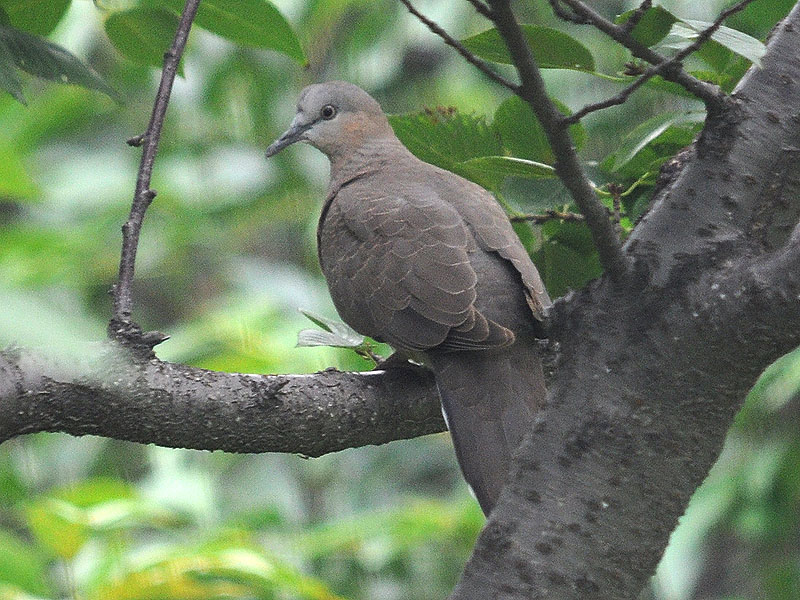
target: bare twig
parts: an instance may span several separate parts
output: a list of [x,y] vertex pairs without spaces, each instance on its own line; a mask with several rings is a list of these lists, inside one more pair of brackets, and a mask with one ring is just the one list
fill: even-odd
[[491,9],[485,4],[480,0],[468,0],[474,7],[478,13],[482,15],[488,19],[491,19]]
[[585,24],[588,22],[585,17],[580,16],[573,12],[568,12],[561,7],[559,0],[548,0],[552,8],[555,15],[562,20],[579,24]]
[[542,125],[556,159],[555,168],[561,180],[567,188],[584,216],[599,254],[601,263],[612,280],[620,281],[627,277],[629,270],[629,261],[623,253],[614,226],[609,219],[607,209],[598,198],[592,184],[582,169],[566,125],[562,121],[562,114],[549,97],[539,68],[534,59],[526,38],[511,9],[509,0],[491,0],[493,22],[506,44],[519,74],[522,84],[517,94],[528,103]]
[[529,222],[535,224],[542,224],[549,221],[556,220],[560,220],[566,222],[584,222],[586,218],[582,214],[570,212],[564,212],[553,210],[548,210],[544,213],[540,214],[529,214],[515,215],[509,218],[511,222]]
[[[625,103],[630,95],[646,83],[649,79],[658,74],[658,69],[654,68],[650,68],[630,85],[616,95],[601,101],[587,105],[571,114],[562,118],[563,122],[570,125],[578,122],[590,113],[594,112]],[[662,63],[664,66],[668,63]]]
[[141,328],[131,321],[132,305],[131,289],[134,273],[134,267],[140,232],[145,213],[156,194],[150,187],[152,172],[161,132],[175,76],[200,0],[186,0],[177,30],[170,49],[165,53],[162,75],[148,126],[144,134],[131,138],[128,143],[135,146],[142,145],[143,149],[132,206],[128,219],[122,227],[123,239],[118,282],[113,289],[113,313],[108,328],[109,337],[118,341],[139,345],[144,344],[151,347],[166,338],[159,335],[142,336]]
[[630,95],[650,79],[658,74],[668,78],[669,73],[678,70],[682,61],[701,47],[721,26],[723,21],[736,12],[741,10],[754,0],[744,0],[722,12],[710,26],[698,34],[694,42],[682,50],[673,57],[649,68],[637,79],[618,94],[605,100],[585,106],[571,115],[563,117],[563,121],[568,124],[575,124],[589,113],[624,103]]
[[[654,65],[659,65],[667,61],[666,57],[654,51],[637,41],[624,26],[617,25],[604,17],[580,0],[558,0],[571,8],[577,15],[584,17],[586,21],[631,51],[634,56]],[[705,102],[707,109],[711,112],[723,107],[726,101],[727,97],[717,86],[703,81],[686,73],[677,61],[672,63],[670,67],[660,73],[665,79],[675,82],[691,93]],[[723,20],[741,8],[737,5],[724,12]],[[753,0],[746,0],[738,4],[745,5]]]
[[638,24],[644,15],[652,6],[652,0],[644,0],[641,4],[631,15],[626,22],[622,24],[622,28],[626,30],[629,34]]
[[[409,0],[400,0],[410,13],[415,16],[418,20],[428,27],[431,32],[443,39],[446,44],[452,47],[466,60],[471,64],[477,68],[491,79],[515,93],[516,93],[519,87],[517,84],[509,81],[494,71],[489,64],[482,60],[472,53],[457,40],[448,34],[445,30],[416,10]],[[483,16],[490,16],[493,13],[489,12]],[[473,5],[477,4],[473,1]]]

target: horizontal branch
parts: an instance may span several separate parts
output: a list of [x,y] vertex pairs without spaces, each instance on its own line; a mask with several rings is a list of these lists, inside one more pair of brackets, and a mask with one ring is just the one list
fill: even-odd
[[276,452],[296,453],[314,457],[339,450],[445,431],[432,375],[420,368],[396,368],[385,371],[350,373],[328,370],[312,375],[255,375],[215,372],[157,360],[136,362],[126,353],[104,344],[84,353],[82,359],[70,362],[54,360],[32,351],[11,349],[0,352],[0,442],[22,434],[44,431],[58,431],[80,436],[90,434],[170,447],[218,450],[241,453]]
[[535,224],[542,224],[549,221],[558,220],[568,222],[585,222],[585,216],[579,213],[556,211],[558,210],[548,210],[544,213],[538,214],[523,214],[513,215],[508,219],[512,222],[529,222]]

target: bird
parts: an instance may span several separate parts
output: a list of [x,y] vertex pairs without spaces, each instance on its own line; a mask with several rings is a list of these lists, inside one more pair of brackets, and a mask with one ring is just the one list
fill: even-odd
[[469,180],[418,159],[399,141],[379,103],[359,86],[341,80],[309,85],[301,91],[290,127],[265,151],[268,158],[297,142],[308,143],[326,155],[330,162],[330,181],[317,228],[318,258],[334,304],[342,320],[359,333],[390,345],[398,355],[421,362],[432,370],[459,466],[486,516],[490,514],[506,482],[513,453],[533,424],[536,412],[543,403],[546,391],[537,340],[543,337],[543,323],[551,301],[538,272],[501,206],[491,193]]

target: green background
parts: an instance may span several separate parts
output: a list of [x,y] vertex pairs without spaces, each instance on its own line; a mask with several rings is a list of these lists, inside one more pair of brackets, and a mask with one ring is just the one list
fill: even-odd
[[[203,1],[168,112],[151,186],[159,192],[144,222],[134,287],[134,317],[144,328],[164,331],[172,337],[156,349],[160,358],[218,370],[264,373],[312,372],[323,368],[366,369],[372,364],[348,349],[295,347],[299,330],[313,326],[298,309],[336,318],[316,261],[315,226],[327,180],[327,159],[301,144],[266,162],[262,150],[288,126],[299,90],[317,80],[344,79],[359,84],[381,101],[401,139],[418,155],[477,181],[497,194],[512,215],[574,209],[546,165],[553,159],[528,108],[475,71],[392,0]],[[447,434],[347,451],[313,460],[281,455],[246,456],[166,449],[97,438],[42,434],[12,440],[0,446],[0,598],[63,598],[444,598],[456,581],[484,519],[459,475]],[[181,2],[173,0],[0,0],[0,96],[0,343],[74,354],[81,341],[103,339],[119,257],[120,228],[129,210],[140,152],[124,142],[145,129],[160,72],[158,65],[174,31]],[[800,353],[777,363],[751,395],[719,462],[682,521],[653,585],[652,598],[678,600],[693,597],[719,564],[743,574],[739,589],[717,591],[708,598],[799,598],[800,437],[788,413],[797,423]],[[702,123],[702,105],[656,80],[623,106],[593,115],[572,131],[593,182],[623,186],[623,233],[646,207],[659,166],[692,139]],[[529,1],[516,6],[543,66],[550,92],[568,112],[621,90],[628,53],[591,29],[555,21],[546,1]],[[584,225],[552,221],[540,227],[517,226],[555,297],[601,273]],[[486,59],[502,63],[506,57],[468,2],[419,2],[418,7]],[[643,22],[636,35],[667,52],[685,42],[673,18],[710,21],[727,2],[673,1]],[[747,39],[709,43],[686,67],[730,90],[753,59]],[[45,62],[21,65],[1,45],[21,33],[35,38],[19,52],[33,52],[45,38],[65,48],[95,71]],[[794,2],[756,0],[745,13],[726,23],[760,40]],[[594,2],[606,15],[620,14],[639,3]],[[497,70],[513,78],[512,68],[498,63]],[[85,87],[63,84],[62,74]]]

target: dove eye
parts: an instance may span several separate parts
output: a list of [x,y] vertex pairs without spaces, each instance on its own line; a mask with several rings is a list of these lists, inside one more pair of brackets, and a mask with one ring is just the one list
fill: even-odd
[[332,105],[325,105],[321,110],[321,117],[326,120],[332,119],[336,114],[336,108]]

